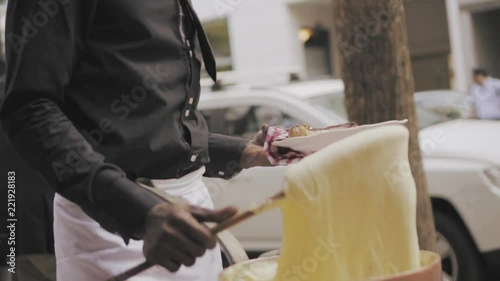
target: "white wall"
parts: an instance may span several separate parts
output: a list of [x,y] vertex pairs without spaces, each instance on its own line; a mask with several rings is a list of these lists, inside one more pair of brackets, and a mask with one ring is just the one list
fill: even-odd
[[454,75],[454,79],[452,87],[456,90],[463,92],[467,92],[469,87],[470,81],[469,75],[468,75],[470,67],[466,60],[466,53],[473,54],[471,49],[466,48],[465,43],[466,42],[464,32],[464,26],[467,26],[461,20],[467,20],[466,15],[460,9],[460,5],[458,0],[446,0],[447,8],[447,13],[448,17],[452,58],[452,64]]
[[[271,0],[192,0],[203,22],[219,17],[228,17],[232,56],[234,70],[243,72],[251,70],[268,69],[298,69],[301,76],[305,77],[305,61],[303,45],[298,36],[299,27],[313,27],[318,23],[331,30],[331,42],[333,46],[333,13],[331,9],[331,0],[313,1]],[[332,55],[332,66],[334,60]]]
[[241,6],[233,11],[229,17],[229,22],[231,42],[231,46],[235,70],[246,70],[276,68],[289,67],[300,64],[300,50],[296,47],[298,39],[297,33],[293,29],[294,23],[288,8],[283,0],[246,0]]
[[[242,72],[269,69],[300,69],[303,64],[303,51],[300,46],[295,22],[288,8],[286,0],[214,0],[210,1],[200,0],[194,0],[194,4],[202,21],[208,20],[218,17],[228,17],[231,49],[234,70]],[[288,79],[288,75],[284,73],[275,79]]]
[[462,51],[464,52],[460,55],[464,61],[464,65],[465,79],[467,82],[468,89],[472,82],[472,74],[471,76],[472,69],[479,66],[475,41],[475,29],[473,23],[472,16],[470,12],[466,10],[461,10],[460,15],[460,22],[459,27],[461,28],[462,36],[462,42],[463,46]]

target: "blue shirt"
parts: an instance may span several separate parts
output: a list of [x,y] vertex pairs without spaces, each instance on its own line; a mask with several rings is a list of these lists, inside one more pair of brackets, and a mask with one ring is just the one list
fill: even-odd
[[484,85],[474,84],[471,90],[471,102],[475,109],[476,115],[479,119],[500,119],[500,80],[493,78],[486,78]]

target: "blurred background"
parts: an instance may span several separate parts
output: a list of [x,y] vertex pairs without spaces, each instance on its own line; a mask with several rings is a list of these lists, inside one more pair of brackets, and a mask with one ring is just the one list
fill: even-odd
[[[207,1],[193,0],[194,4],[206,27],[219,59],[220,70],[251,71],[285,68],[295,69],[302,79],[314,79],[322,77],[340,77],[340,64],[342,53],[334,39],[333,0],[252,0],[219,0]],[[453,89],[464,92],[468,91],[472,81],[470,73],[473,68],[479,66],[489,69],[493,76],[500,76],[500,59],[498,29],[500,25],[500,2],[496,0],[404,0],[405,4],[408,36],[416,88],[417,91],[441,89]]]

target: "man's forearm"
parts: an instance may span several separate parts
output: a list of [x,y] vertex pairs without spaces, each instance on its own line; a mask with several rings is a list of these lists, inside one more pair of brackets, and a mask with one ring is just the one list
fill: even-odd
[[24,106],[17,106],[15,93],[6,99],[2,115],[6,131],[14,148],[32,167],[43,175],[56,192],[78,205],[104,228],[109,231],[120,235],[127,241],[143,228],[145,218],[149,210],[162,201],[156,196],[147,191],[142,189],[126,178],[124,172],[116,166],[104,163],[104,157],[94,151],[90,145],[76,129],[72,123],[54,102],[46,99],[33,100]]
[[123,171],[118,167],[104,163],[104,157],[95,151],[63,112],[64,107],[68,102],[66,90],[72,82],[74,68],[79,65],[93,19],[100,1],[96,0],[65,1],[56,5],[57,10],[42,28],[37,29],[33,36],[27,34],[25,18],[47,13],[47,7],[36,0],[9,0],[5,34],[10,35],[27,36],[29,40],[18,40],[17,44],[6,44],[6,97],[1,112],[1,119],[12,146],[34,169],[40,172],[55,191],[78,205],[90,216],[111,232],[120,234],[126,240],[141,230],[147,211],[160,201],[157,197],[138,187],[132,182],[126,179]]

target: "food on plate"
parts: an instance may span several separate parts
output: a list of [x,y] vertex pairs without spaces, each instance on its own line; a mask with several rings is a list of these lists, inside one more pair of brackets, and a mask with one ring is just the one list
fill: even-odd
[[340,129],[357,127],[358,125],[354,122],[350,122],[348,123],[331,126],[324,128],[318,129],[313,127],[306,124],[295,125],[288,130],[289,134],[289,137],[298,137],[309,136],[317,134],[334,129]]
[[271,261],[230,269],[222,275],[222,280],[239,281],[272,281],[293,280],[316,281],[359,281],[395,275],[420,268],[420,255],[416,225],[416,190],[414,180],[409,169],[408,154],[409,131],[403,126],[395,125],[364,131],[324,148],[321,153],[315,153],[287,169],[285,180],[286,199],[280,204],[284,225],[284,236],[282,253],[278,260],[277,268]]
[[289,137],[295,137],[306,136],[309,134],[308,131],[308,126],[306,125],[298,125],[291,127],[289,130]]

